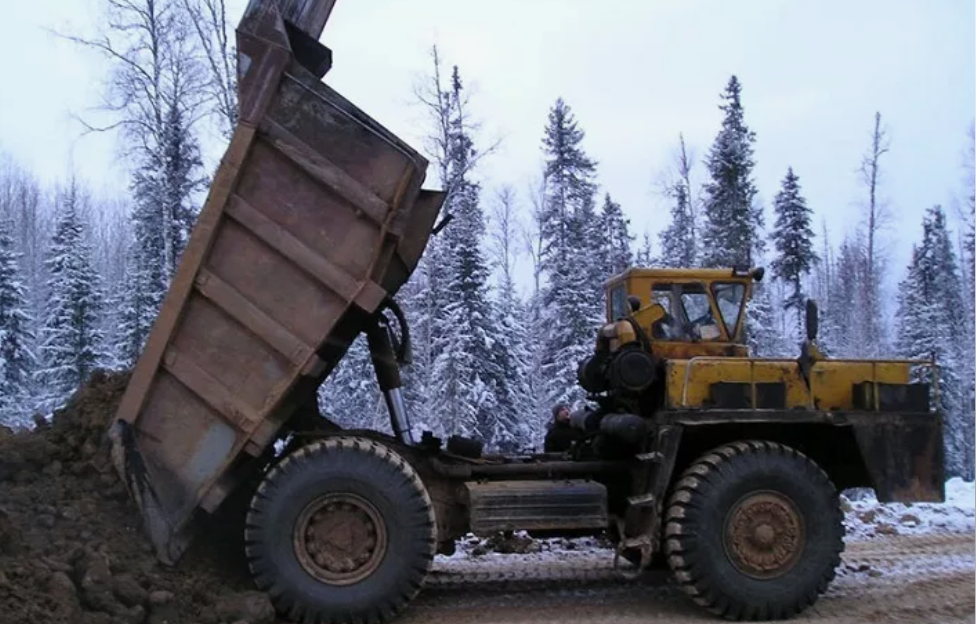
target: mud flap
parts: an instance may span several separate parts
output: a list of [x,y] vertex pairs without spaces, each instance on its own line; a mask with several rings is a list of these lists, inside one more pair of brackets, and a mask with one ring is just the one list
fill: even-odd
[[182,556],[190,542],[190,536],[172,525],[167,519],[156,492],[153,487],[146,464],[138,448],[134,431],[130,423],[124,420],[118,420],[109,428],[108,435],[111,445],[111,460],[130,497],[136,504],[140,512],[145,530],[161,563],[171,566]]
[[941,414],[921,413],[917,414],[872,414],[853,423],[854,434],[868,473],[880,502],[945,502],[945,477],[943,435],[943,419]]

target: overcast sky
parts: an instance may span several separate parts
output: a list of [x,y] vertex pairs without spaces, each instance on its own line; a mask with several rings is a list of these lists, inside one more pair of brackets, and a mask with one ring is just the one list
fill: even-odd
[[[756,178],[767,212],[788,166],[794,166],[810,206],[827,221],[835,241],[856,224],[864,195],[856,171],[869,142],[874,112],[879,109],[890,132],[891,150],[883,162],[883,194],[894,217],[890,236],[893,268],[899,275],[919,234],[922,211],[936,202],[950,207],[963,188],[962,160],[976,103],[973,0],[858,1],[550,0],[500,0],[482,3],[441,0],[339,0],[321,40],[334,50],[334,68],[326,80],[369,114],[419,148],[421,112],[412,101],[412,85],[429,67],[429,47],[437,43],[446,62],[458,65],[473,94],[474,113],[484,123],[484,137],[502,137],[502,149],[480,171],[490,194],[498,183],[512,183],[522,194],[541,167],[540,143],[548,109],[559,95],[569,103],[586,134],[584,147],[599,163],[599,183],[622,204],[636,234],[656,232],[668,223],[667,205],[655,193],[654,182],[683,131],[690,146],[703,156],[720,126],[719,95],[733,72],[741,78],[746,121],[756,133]],[[81,138],[69,114],[96,104],[105,67],[96,57],[46,33],[45,26],[84,32],[99,14],[99,0],[35,0],[6,4],[0,32],[0,146],[48,181],[63,177],[71,164],[97,186],[110,189],[124,185],[125,170],[115,155],[112,136]],[[235,24],[245,1],[231,2]]]

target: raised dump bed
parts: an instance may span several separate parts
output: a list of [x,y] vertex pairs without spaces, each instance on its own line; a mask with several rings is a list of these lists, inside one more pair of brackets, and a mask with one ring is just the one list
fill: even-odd
[[[239,467],[268,448],[280,428],[335,366],[368,319],[407,280],[423,252],[444,194],[421,189],[428,163],[420,154],[319,80],[330,67],[331,52],[317,42],[332,2],[285,2],[253,0],[237,30],[240,118],[160,313],[132,375],[111,433],[116,445],[116,464],[142,509],[159,558],[170,563],[179,558],[188,543],[185,531],[198,509],[213,511],[236,485]],[[287,9],[296,23],[286,22],[281,13]]]

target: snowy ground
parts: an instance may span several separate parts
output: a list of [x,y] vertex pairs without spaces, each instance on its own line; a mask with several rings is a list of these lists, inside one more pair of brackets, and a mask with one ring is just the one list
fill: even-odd
[[[946,501],[942,503],[882,504],[871,494],[857,500],[840,497],[845,513],[846,542],[869,541],[877,537],[976,532],[976,484],[955,478],[946,483]],[[592,568],[595,556],[604,559],[607,570],[612,567],[612,547],[602,540],[594,538],[565,539],[561,538],[532,540],[521,531],[510,540],[482,539],[470,535],[458,542],[457,552],[450,556],[438,555],[434,568],[454,572],[497,572],[513,565],[543,563],[571,569],[575,563],[585,564]]]
[[857,500],[841,499],[845,512],[845,522],[849,541],[865,540],[880,535],[911,535],[929,533],[971,533],[976,531],[974,519],[976,503],[976,484],[955,478],[946,483],[946,503],[880,504],[873,495]]
[[[667,573],[648,574],[635,581],[622,581],[613,570],[613,550],[599,539],[530,539],[522,533],[509,540],[467,538],[459,541],[457,552],[451,556],[438,556],[424,591],[399,620],[405,624],[562,624],[569,621],[593,624],[643,624],[650,621],[662,624],[716,622],[716,618],[697,606],[667,579]],[[842,498],[847,534],[842,564],[827,593],[795,620],[820,624],[862,624],[869,621],[896,624],[971,624],[976,610],[974,532],[975,484],[954,479],[946,483],[947,502],[940,504],[879,504],[874,497]]]

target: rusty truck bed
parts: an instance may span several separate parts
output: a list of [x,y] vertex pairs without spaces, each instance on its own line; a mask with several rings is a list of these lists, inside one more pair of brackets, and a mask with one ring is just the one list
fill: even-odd
[[286,23],[276,0],[252,0],[238,29],[240,118],[175,276],[119,408],[112,436],[126,443],[116,462],[140,505],[159,558],[171,563],[180,557],[188,541],[180,537],[198,509],[214,510],[235,485],[235,465],[266,450],[301,401],[328,375],[372,313],[407,280],[424,249],[444,195],[421,189],[428,161],[321,81],[331,62],[331,53],[317,42],[332,2],[319,2],[318,16]]

